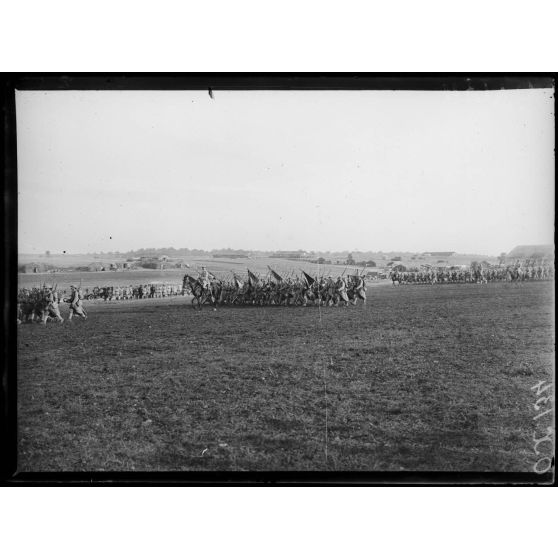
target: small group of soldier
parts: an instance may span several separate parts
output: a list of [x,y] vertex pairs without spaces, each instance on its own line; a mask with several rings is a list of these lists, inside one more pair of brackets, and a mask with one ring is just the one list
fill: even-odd
[[182,295],[182,287],[178,284],[150,283],[146,284],[123,286],[115,286],[95,287],[91,289],[86,288],[84,294],[85,299],[91,300],[100,299],[107,301],[118,300],[132,300],[152,298],[163,298]]
[[64,319],[61,314],[60,307],[60,303],[64,302],[69,305],[69,311],[68,320],[71,321],[75,315],[87,319],[87,315],[82,303],[83,296],[80,288],[73,285],[70,288],[70,294],[66,297],[59,291],[51,287],[47,287],[28,289],[20,289],[18,294],[17,309],[17,323],[38,322],[45,324],[49,320],[51,320],[63,323]]

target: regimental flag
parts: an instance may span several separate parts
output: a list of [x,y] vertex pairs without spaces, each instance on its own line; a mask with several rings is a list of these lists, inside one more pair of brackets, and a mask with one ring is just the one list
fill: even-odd
[[259,278],[253,273],[248,269],[248,280],[250,285],[259,283]]
[[313,285],[313,284],[316,280],[305,272],[303,271],[302,271],[304,278],[305,279],[307,284],[309,287]]
[[268,266],[269,269],[274,278],[279,282],[282,282],[283,280],[283,278],[270,267]]

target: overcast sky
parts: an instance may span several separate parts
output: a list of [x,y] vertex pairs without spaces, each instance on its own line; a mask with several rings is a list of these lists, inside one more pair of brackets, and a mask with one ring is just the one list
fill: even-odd
[[553,90],[459,92],[327,91],[215,91],[213,100],[206,91],[17,91],[19,251],[24,253],[122,251],[144,247],[235,248],[270,250],[379,250],[423,251],[448,250],[495,255],[521,244],[553,244],[554,219],[554,145]]

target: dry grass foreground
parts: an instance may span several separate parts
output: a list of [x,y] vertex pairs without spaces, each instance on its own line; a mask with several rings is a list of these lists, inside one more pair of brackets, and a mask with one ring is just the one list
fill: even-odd
[[531,471],[536,459],[533,446],[533,405],[537,399],[531,387],[541,380],[552,381],[554,357],[554,285],[539,283],[386,287],[369,290],[369,305],[345,308],[223,308],[194,312],[186,298],[125,303],[86,304],[90,320],[43,326],[33,324],[18,326],[18,357],[19,468],[24,471],[307,470],[369,470]]

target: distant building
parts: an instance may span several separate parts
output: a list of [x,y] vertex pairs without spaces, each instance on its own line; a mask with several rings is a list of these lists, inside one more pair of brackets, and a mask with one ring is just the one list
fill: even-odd
[[448,257],[453,256],[457,253],[455,251],[451,251],[449,252],[423,252],[422,254],[423,256],[442,257]]
[[45,264],[37,263],[31,262],[33,263],[29,263],[23,264],[18,266],[18,273],[42,273],[47,271],[47,267]]
[[292,259],[297,260],[304,259],[309,257],[308,253],[304,251],[279,251],[272,254],[271,257],[273,258]]

